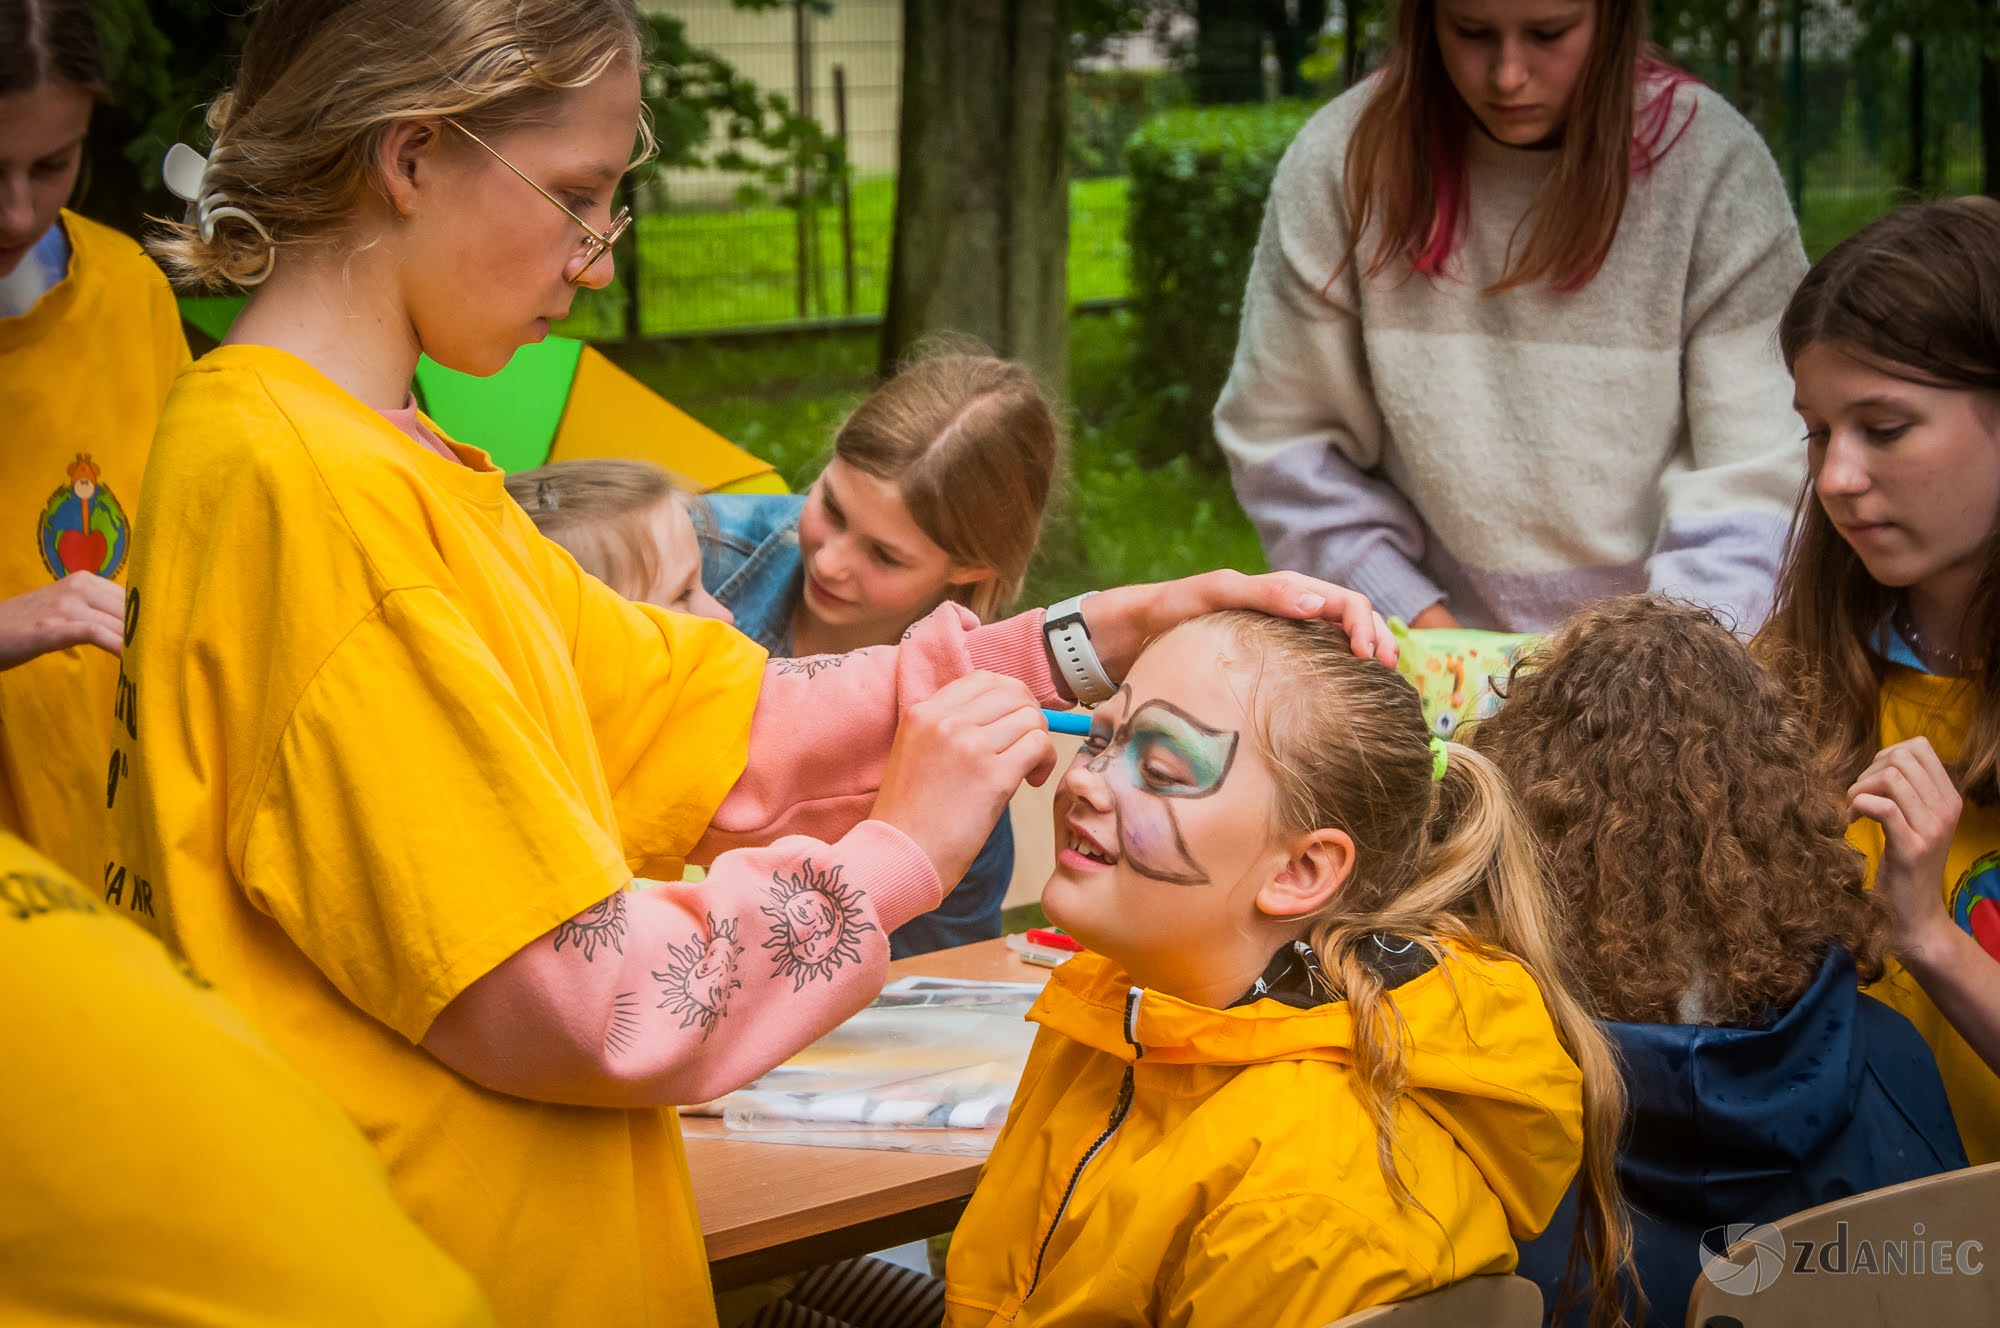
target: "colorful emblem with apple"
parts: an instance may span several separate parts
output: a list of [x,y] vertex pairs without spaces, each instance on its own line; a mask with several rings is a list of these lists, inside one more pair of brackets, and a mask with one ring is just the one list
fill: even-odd
[[1953,888],[1948,898],[1953,916],[1958,926],[1973,936],[1988,954],[2000,960],[2000,851],[1982,855],[1975,860]]
[[67,469],[68,482],[51,494],[38,520],[37,540],[43,563],[57,580],[76,572],[87,571],[109,578],[114,576],[124,562],[130,542],[130,522],[112,490],[100,483],[101,470],[88,453],[79,453]]

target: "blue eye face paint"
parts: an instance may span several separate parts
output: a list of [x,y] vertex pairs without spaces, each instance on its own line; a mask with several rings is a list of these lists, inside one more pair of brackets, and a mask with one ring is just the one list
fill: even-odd
[[1202,798],[1213,793],[1226,779],[1239,743],[1239,733],[1212,728],[1166,701],[1154,699],[1139,706],[1114,730],[1107,719],[1095,719],[1079,757],[1090,771],[1108,780],[1116,813],[1122,858],[1142,875],[1171,884],[1197,885],[1209,882],[1207,873],[1190,855],[1174,815],[1173,800]]

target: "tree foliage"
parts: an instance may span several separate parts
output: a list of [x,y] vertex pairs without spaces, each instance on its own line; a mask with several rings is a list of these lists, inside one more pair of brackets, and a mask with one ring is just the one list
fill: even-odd
[[[207,104],[228,85],[248,24],[246,0],[99,0],[99,27],[113,71],[113,105],[101,109],[94,125],[89,211],[123,230],[137,229],[146,213],[174,206],[159,177],[158,164],[173,141],[208,145],[202,119]],[[844,167],[840,144],[813,120],[797,115],[785,97],[762,90],[721,57],[690,42],[682,19],[650,11],[645,16],[650,59],[643,87],[660,149],[640,181],[662,168],[711,168],[741,173],[749,193],[765,193],[793,203],[800,184],[817,197],[829,197]],[[790,8],[790,0],[733,0],[737,8],[752,11]],[[826,13],[833,0],[808,0],[811,12]]]

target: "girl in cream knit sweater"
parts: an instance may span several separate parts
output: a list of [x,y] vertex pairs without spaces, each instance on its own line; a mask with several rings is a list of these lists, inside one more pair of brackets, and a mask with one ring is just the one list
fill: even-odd
[[1790,383],[1772,333],[1806,262],[1778,170],[1754,129],[1722,98],[1671,69],[1643,43],[1641,7],[1614,0],[1405,0],[1395,51],[1384,71],[1327,105],[1301,132],[1278,169],[1248,287],[1233,372],[1214,413],[1217,435],[1274,567],[1301,569],[1351,585],[1414,625],[1537,630],[1600,595],[1652,588],[1712,604],[1745,633],[1767,614],[1776,567],[1804,470]]

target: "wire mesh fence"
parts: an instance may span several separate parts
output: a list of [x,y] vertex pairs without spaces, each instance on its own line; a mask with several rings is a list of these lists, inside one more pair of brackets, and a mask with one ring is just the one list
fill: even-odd
[[[879,317],[884,307],[895,204],[896,134],[900,98],[901,0],[838,0],[823,11],[801,1],[774,9],[740,10],[729,0],[654,0],[685,24],[690,37],[843,137],[850,170],[844,197],[799,206],[748,194],[743,178],[719,172],[667,172],[642,194],[634,235],[611,288],[582,297],[568,331],[591,337],[670,336]],[[1979,43],[1913,38],[1835,4],[1786,0],[1792,22],[1773,24],[1753,63],[1705,33],[1664,33],[1672,57],[1737,103],[1763,133],[1792,191],[1808,252],[1814,255],[1904,198],[1993,187],[1982,175]],[[1147,34],[1080,62],[1071,83],[1069,286],[1075,302],[1117,300],[1127,293],[1123,141],[1151,113],[1189,101],[1203,81],[1188,52]],[[1308,84],[1308,95],[1331,96],[1347,64],[1341,22],[1352,4],[1331,6],[1319,81]],[[1372,8],[1353,67],[1364,70],[1381,49],[1385,3]],[[1291,81],[1266,42],[1254,84],[1270,96]]]

